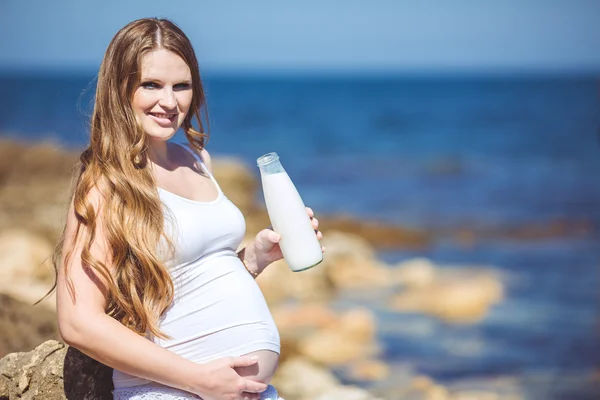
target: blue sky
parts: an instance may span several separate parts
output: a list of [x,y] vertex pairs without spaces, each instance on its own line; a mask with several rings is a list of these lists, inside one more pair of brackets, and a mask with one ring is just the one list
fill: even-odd
[[0,69],[13,68],[97,69],[108,42],[117,30],[131,20],[148,16],[168,17],[181,26],[194,43],[202,69],[220,71],[432,71],[600,71],[600,0],[444,0],[434,1],[352,0],[340,1],[326,0],[282,1],[251,0],[175,1],[155,0],[135,1],[117,0],[95,1],[55,0],[50,1],[0,0]]

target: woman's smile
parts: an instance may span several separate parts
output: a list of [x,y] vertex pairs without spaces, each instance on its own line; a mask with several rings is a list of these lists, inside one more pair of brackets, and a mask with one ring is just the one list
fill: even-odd
[[149,112],[147,115],[159,125],[163,127],[171,127],[172,125],[177,119],[178,114],[176,113],[171,113],[167,114],[165,113],[161,113]]

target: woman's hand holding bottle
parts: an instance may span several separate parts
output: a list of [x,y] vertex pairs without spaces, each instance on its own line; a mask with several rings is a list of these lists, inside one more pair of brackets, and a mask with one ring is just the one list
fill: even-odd
[[[243,258],[248,268],[253,272],[259,274],[270,264],[276,261],[283,259],[283,255],[279,245],[280,235],[271,229],[267,228],[262,230],[257,234],[255,239],[244,251]],[[317,239],[322,240],[323,234],[318,230],[319,222],[314,216],[312,208],[306,207],[306,211],[311,221],[312,227],[314,228]],[[325,248],[321,246],[322,252],[325,252]]]

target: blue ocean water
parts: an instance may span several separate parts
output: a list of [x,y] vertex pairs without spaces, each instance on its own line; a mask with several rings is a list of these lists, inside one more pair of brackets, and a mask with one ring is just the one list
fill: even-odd
[[[470,247],[459,244],[452,235],[440,234],[430,247],[416,251],[397,249],[379,253],[390,264],[415,256],[427,256],[440,263],[492,265],[514,278],[507,286],[507,297],[481,324],[465,327],[449,326],[427,317],[399,315],[372,304],[380,317],[384,357],[389,361],[409,360],[422,372],[451,383],[461,378],[494,375],[519,376],[529,389],[530,398],[591,398],[600,392],[597,383],[583,378],[553,387],[549,382],[565,376],[586,377],[600,366],[599,324],[600,308],[600,79],[592,77],[364,78],[273,78],[209,77],[205,79],[212,135],[207,147],[211,153],[236,155],[254,167],[257,156],[276,150],[307,204],[322,214],[342,213],[437,232],[450,232],[464,228],[478,232],[561,223],[579,224],[586,229],[547,239],[525,240],[509,235],[477,240]],[[93,76],[0,74],[0,135],[30,140],[51,139],[70,147],[82,146],[86,140],[86,119],[90,112],[94,85]],[[456,354],[462,340],[481,343],[476,353]],[[395,328],[400,325],[416,327],[416,331]]]

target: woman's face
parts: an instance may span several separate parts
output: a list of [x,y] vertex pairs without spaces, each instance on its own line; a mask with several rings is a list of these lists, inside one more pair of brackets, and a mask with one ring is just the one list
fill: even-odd
[[137,119],[141,124],[145,132],[153,139],[163,141],[170,139],[176,132],[183,122],[189,110],[193,94],[191,72],[184,60],[176,54],[167,50],[162,49],[149,52],[141,58],[141,83],[134,93],[132,105]]

